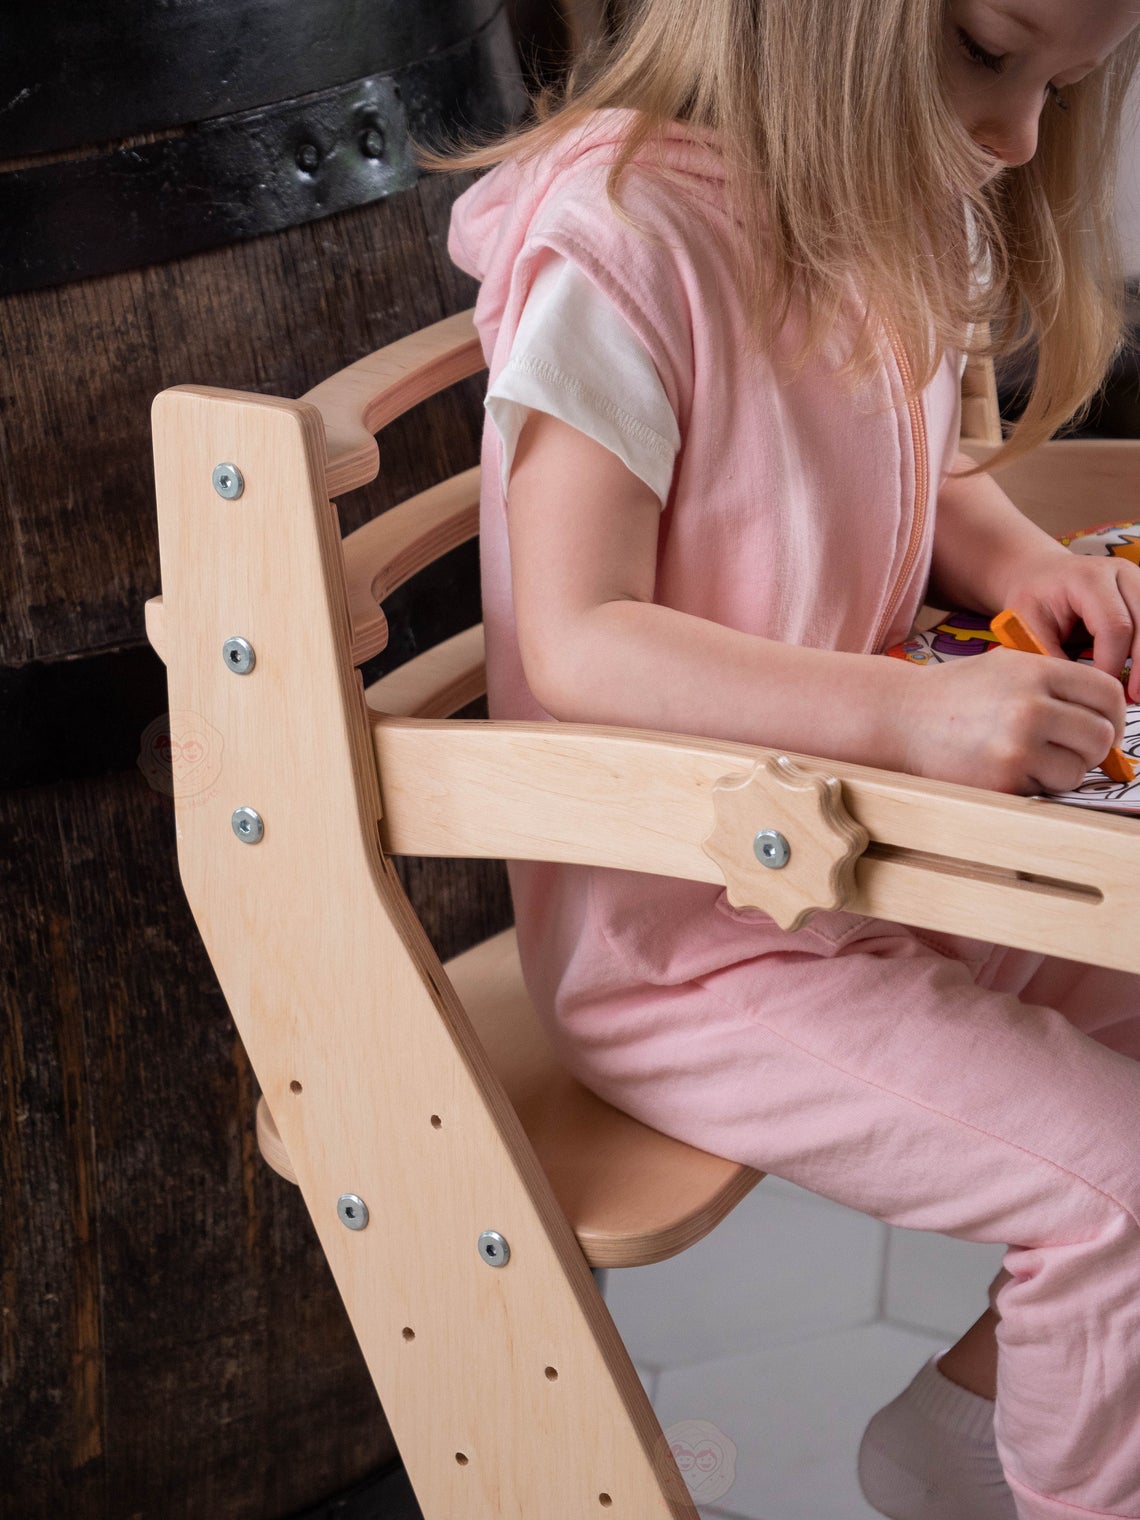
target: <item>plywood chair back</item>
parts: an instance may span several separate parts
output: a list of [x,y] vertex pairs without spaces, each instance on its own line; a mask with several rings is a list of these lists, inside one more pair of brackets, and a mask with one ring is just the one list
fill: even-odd
[[961,386],[962,398],[960,433],[963,440],[973,440],[982,445],[999,445],[1002,440],[1002,429],[994,361],[988,358],[969,358],[964,367]]
[[163,593],[147,605],[148,634],[167,664],[173,742],[195,744],[202,764],[176,781],[179,866],[188,898],[263,1092],[257,1126],[268,1159],[300,1186],[426,1516],[696,1516],[643,1388],[592,1280],[588,1267],[658,1260],[700,1239],[763,1175],[658,1134],[606,1105],[560,1070],[525,994],[512,931],[441,966],[391,864],[375,742],[376,706],[428,728],[483,689],[480,629],[420,658],[365,693],[357,666],[384,647],[388,629],[377,602],[419,568],[477,531],[478,472],[474,469],[390,511],[342,541],[332,497],[376,474],[375,430],[431,393],[482,368],[468,314],[363,361],[298,402],[187,386],[162,393],[153,409]]

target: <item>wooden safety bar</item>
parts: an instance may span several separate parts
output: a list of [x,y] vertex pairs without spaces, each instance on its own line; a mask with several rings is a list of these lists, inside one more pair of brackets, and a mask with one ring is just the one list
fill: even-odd
[[[544,859],[628,869],[725,885],[725,873],[702,847],[714,822],[712,791],[718,779],[747,775],[758,760],[777,754],[748,745],[572,724],[433,722],[373,714],[371,728],[382,789],[382,839],[387,853],[432,856]],[[865,831],[870,845],[856,860],[854,890],[843,905],[853,912],[1012,944],[1046,953],[1069,953],[1122,969],[1140,970],[1140,938],[1134,932],[1139,829],[1133,820],[811,757],[794,756],[796,766],[838,779],[849,816]],[[763,797],[755,805],[755,829],[741,833],[740,857],[754,891],[750,906],[770,911],[780,900],[782,872],[765,871],[750,857],[753,833],[767,825]],[[804,812],[803,831],[817,827],[814,807]],[[803,837],[792,830],[793,857]]]

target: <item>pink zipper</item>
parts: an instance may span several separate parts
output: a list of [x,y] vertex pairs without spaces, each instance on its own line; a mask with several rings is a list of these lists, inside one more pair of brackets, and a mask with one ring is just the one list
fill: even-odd
[[888,320],[885,325],[889,342],[907,395],[915,463],[915,499],[909,542],[898,574],[875,632],[871,651],[877,651],[893,619],[903,590],[908,582],[916,561],[923,536],[928,506],[929,486],[929,467],[927,435],[921,395],[913,395],[911,384],[912,374],[907,356],[892,324]]

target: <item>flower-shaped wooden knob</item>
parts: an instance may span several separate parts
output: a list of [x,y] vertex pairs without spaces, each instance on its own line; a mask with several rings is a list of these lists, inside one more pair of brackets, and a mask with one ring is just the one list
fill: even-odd
[[815,911],[842,908],[855,887],[855,862],[868,845],[868,832],[845,812],[839,780],[799,770],[786,756],[769,756],[745,775],[723,777],[712,788],[716,825],[701,846],[724,872],[729,903],[736,908],[757,908],[769,914],[781,928],[794,930],[803,926]]

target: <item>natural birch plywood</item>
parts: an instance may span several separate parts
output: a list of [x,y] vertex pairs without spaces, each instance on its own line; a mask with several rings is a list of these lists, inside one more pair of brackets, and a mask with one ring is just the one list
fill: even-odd
[[414,333],[356,361],[307,392],[302,399],[317,408],[324,425],[327,450],[324,463],[326,495],[333,497],[374,480],[380,464],[375,434],[389,422],[436,392],[476,373],[484,367],[483,357],[470,309]]
[[[217,747],[218,773],[210,790],[175,795],[179,866],[188,900],[280,1133],[422,1507],[434,1520],[463,1514],[483,1520],[579,1520],[595,1512],[641,1520],[696,1515],[635,1370],[592,1281],[582,1252],[472,1026],[379,846],[380,793],[361,683],[349,660],[352,638],[340,537],[327,496],[322,418],[310,405],[181,387],[158,396],[153,413],[163,596],[163,635],[174,731],[183,713],[207,724]],[[246,484],[239,501],[222,501],[211,488],[211,471],[220,460],[238,464]],[[220,649],[231,635],[249,639],[258,658],[248,677],[227,670]],[[365,1199],[371,1219],[363,1231],[346,1230],[337,1217],[337,1198],[348,1192]],[[480,1233],[499,1230],[512,1247],[506,1267],[490,1267],[476,1251]],[[231,814],[245,805],[265,821],[262,842],[246,845],[232,831]]]
[[[784,754],[757,763],[748,773],[719,778],[711,790],[717,824],[701,845],[725,876],[727,901],[738,909],[757,905],[758,900],[781,928],[800,929],[816,910],[842,909],[853,893],[855,862],[869,844],[866,831],[854,823],[844,809],[840,784],[835,778],[797,769]],[[757,853],[758,847],[776,862],[768,867]]]
[[447,718],[486,693],[484,626],[478,624],[406,662],[365,689],[365,698],[370,709],[388,714],[432,718]]
[[[962,405],[960,433],[963,440],[970,439],[986,445],[999,445],[1002,440],[1002,426],[994,365],[991,359],[969,359],[965,365],[961,383]],[[980,335],[988,338],[988,324]]]
[[354,630],[351,660],[354,667],[362,664],[386,647],[388,634],[386,618],[379,604],[420,569],[477,534],[481,471],[476,466],[396,506],[346,535],[342,542],[350,615]]
[[[993,477],[1020,509],[1054,537],[1116,521],[1130,521],[1140,519],[1140,440],[1062,439],[1048,442],[1013,464],[994,470]],[[982,464],[996,452],[995,447],[964,438],[961,449]]]
[[[444,968],[527,1134],[561,1207],[591,1267],[631,1267],[663,1261],[704,1238],[766,1174],[708,1153],[655,1130],[609,1104],[574,1079],[559,1062],[525,989],[513,927],[448,961]],[[257,1134],[262,1155],[284,1178],[298,1181],[264,1098],[257,1108]]]
[[[713,788],[728,774],[745,778],[759,762],[778,755],[751,745],[570,723],[427,721],[372,713],[371,725],[384,796],[383,845],[392,854],[541,859],[620,868],[725,885],[723,871],[702,848],[714,822]],[[843,906],[858,913],[1140,972],[1140,938],[1135,931],[1137,861],[1140,857],[1140,827],[1136,820],[796,754],[797,768],[839,781],[846,811],[871,842],[855,866],[855,890]],[[760,771],[753,831],[767,826]],[[760,872],[753,906],[766,911]]]

